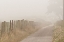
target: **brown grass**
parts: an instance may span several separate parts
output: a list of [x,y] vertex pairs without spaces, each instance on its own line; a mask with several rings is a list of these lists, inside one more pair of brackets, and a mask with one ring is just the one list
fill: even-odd
[[59,21],[61,22],[57,22],[55,26],[53,39],[53,42],[64,42],[64,21]]
[[4,34],[1,38],[0,42],[18,42],[22,40],[31,34],[38,30],[40,28],[27,28],[25,29],[21,29],[23,30],[17,29],[14,31],[10,32],[9,36],[7,33],[4,33]]

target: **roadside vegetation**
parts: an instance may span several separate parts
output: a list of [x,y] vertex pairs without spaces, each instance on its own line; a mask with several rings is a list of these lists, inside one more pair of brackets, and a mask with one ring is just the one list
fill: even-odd
[[55,27],[53,37],[53,42],[64,42],[64,20],[60,21],[59,21],[55,23]]

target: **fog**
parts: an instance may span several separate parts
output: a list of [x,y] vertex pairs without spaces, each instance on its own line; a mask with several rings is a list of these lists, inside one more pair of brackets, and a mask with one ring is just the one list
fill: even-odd
[[[49,0],[0,0],[0,21],[5,21],[3,20],[7,21],[11,20],[14,19],[12,20],[25,19],[30,20],[39,21],[40,19],[40,21],[44,20],[52,22],[54,22],[58,20],[60,20],[58,16],[53,12],[48,14],[46,12],[48,11],[47,7],[51,4],[49,4]],[[62,19],[62,18],[61,17],[61,19]]]

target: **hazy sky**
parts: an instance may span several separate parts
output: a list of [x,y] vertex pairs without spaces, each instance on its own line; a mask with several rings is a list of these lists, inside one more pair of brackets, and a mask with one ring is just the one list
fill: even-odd
[[[36,20],[36,19],[45,19],[49,21],[51,21],[54,20],[54,18],[57,20],[58,17],[57,18],[55,14],[45,14],[47,12],[47,7],[49,4],[48,0],[0,0],[0,19],[2,22],[3,20],[10,20],[10,19],[13,19],[16,20],[16,19],[30,19],[30,20]],[[55,17],[53,18],[53,17]]]

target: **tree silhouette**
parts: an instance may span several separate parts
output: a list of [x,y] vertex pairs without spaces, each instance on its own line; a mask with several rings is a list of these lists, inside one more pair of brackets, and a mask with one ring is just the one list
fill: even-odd
[[60,17],[61,14],[62,16],[63,12],[63,0],[49,0],[49,4],[50,4],[48,7],[48,12],[46,13],[52,13],[52,12],[56,13],[56,15]]

